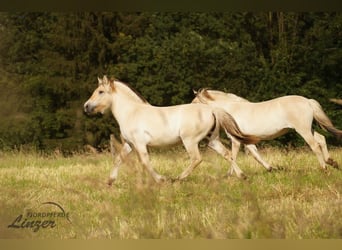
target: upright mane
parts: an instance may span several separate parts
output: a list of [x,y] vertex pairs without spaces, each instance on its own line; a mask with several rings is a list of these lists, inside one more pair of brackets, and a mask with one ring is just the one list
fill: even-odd
[[127,83],[125,83],[117,79],[114,78],[110,81],[112,81],[127,89],[129,91],[125,91],[128,93],[126,94],[131,94],[132,97],[137,98],[143,103],[149,104],[148,103],[148,101],[138,92],[130,85]]
[[198,94],[201,95],[202,95],[206,98],[213,101],[214,99],[209,93],[209,91],[208,93],[209,88],[201,88],[200,90],[199,88]]
[[227,98],[231,101],[244,102],[249,102],[248,100],[234,94],[230,93],[226,93],[221,91],[215,90],[211,90],[207,88],[202,88],[204,89],[200,89],[198,92],[206,98],[210,100],[213,100],[218,99],[214,97],[216,96],[220,96],[226,98]]

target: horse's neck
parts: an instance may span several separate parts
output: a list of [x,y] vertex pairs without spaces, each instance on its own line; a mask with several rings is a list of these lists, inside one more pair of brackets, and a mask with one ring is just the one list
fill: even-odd
[[139,97],[137,93],[135,92],[129,87],[127,85],[120,82],[116,82],[115,81],[118,94],[122,95],[128,101],[129,101],[137,103],[150,105],[147,101],[142,99],[143,98]]
[[112,102],[112,107],[111,109],[114,116],[120,125],[125,123],[129,117],[134,116],[135,111],[136,112],[140,112],[136,110],[139,110],[141,106],[150,105],[148,102],[146,102],[137,95],[134,91],[124,84],[120,83],[116,83],[115,88],[116,88],[112,94],[113,101]]
[[249,102],[248,100],[238,96],[234,94],[228,93],[227,92],[226,97],[230,100],[228,101],[241,102]]
[[231,93],[227,93],[219,91],[212,91],[211,93],[216,97],[215,99],[219,100],[223,98],[224,101],[235,102],[249,102],[248,100]]

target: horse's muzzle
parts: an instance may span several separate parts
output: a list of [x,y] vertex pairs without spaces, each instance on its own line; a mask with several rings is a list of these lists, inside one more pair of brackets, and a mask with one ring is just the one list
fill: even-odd
[[89,115],[90,114],[93,112],[94,108],[93,106],[88,103],[85,103],[84,106],[84,112]]

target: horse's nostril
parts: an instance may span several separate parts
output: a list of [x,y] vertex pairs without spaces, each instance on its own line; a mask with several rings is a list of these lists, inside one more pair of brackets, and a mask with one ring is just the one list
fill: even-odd
[[84,106],[84,110],[87,114],[88,112],[88,110],[89,106],[90,105],[86,104]]

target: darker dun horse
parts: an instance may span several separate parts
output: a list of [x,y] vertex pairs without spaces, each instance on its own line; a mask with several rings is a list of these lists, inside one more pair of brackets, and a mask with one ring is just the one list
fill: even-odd
[[112,113],[119,125],[121,134],[123,139],[123,146],[121,151],[116,158],[116,162],[110,176],[108,183],[110,185],[114,182],[117,177],[119,168],[122,162],[134,147],[143,165],[152,176],[154,180],[158,183],[166,180],[166,178],[155,171],[151,165],[147,148],[149,146],[153,146],[157,147],[174,144],[178,142],[182,142],[190,157],[191,164],[182,172],[178,178],[180,180],[185,179],[202,160],[198,147],[198,143],[207,136],[209,140],[208,146],[216,151],[232,164],[231,172],[235,171],[238,177],[244,177],[243,173],[232,158],[229,152],[220,141],[219,136],[219,131],[221,127],[234,138],[238,141],[249,144],[258,142],[257,137],[247,135],[241,132],[231,115],[220,108],[214,108],[204,104],[188,104],[165,107],[157,107],[151,105],[127,85],[117,80],[111,80],[104,76],[103,79],[98,79],[99,84],[88,101],[84,105],[85,112],[89,114],[94,113],[104,113],[106,109],[111,109]]
[[[327,163],[335,168],[339,168],[337,162],[332,159],[329,154],[324,136],[312,130],[312,123],[314,119],[318,122],[320,126],[333,134],[338,138],[342,138],[342,131],[335,128],[331,121],[324,112],[321,106],[316,100],[294,95],[281,97],[262,102],[254,103],[233,94],[214,90],[202,89],[196,93],[195,91],[196,96],[192,102],[195,103],[203,103],[213,107],[218,107],[222,108],[233,116],[243,133],[254,135],[263,140],[269,140],[280,136],[284,134],[290,129],[294,129],[297,133],[301,135],[316,155],[321,166],[325,171]],[[258,162],[262,164],[268,171],[272,170],[271,165],[264,161],[258,153],[255,145],[247,145],[247,147]],[[233,161],[235,161],[240,146],[240,142],[232,138],[232,153]]]

